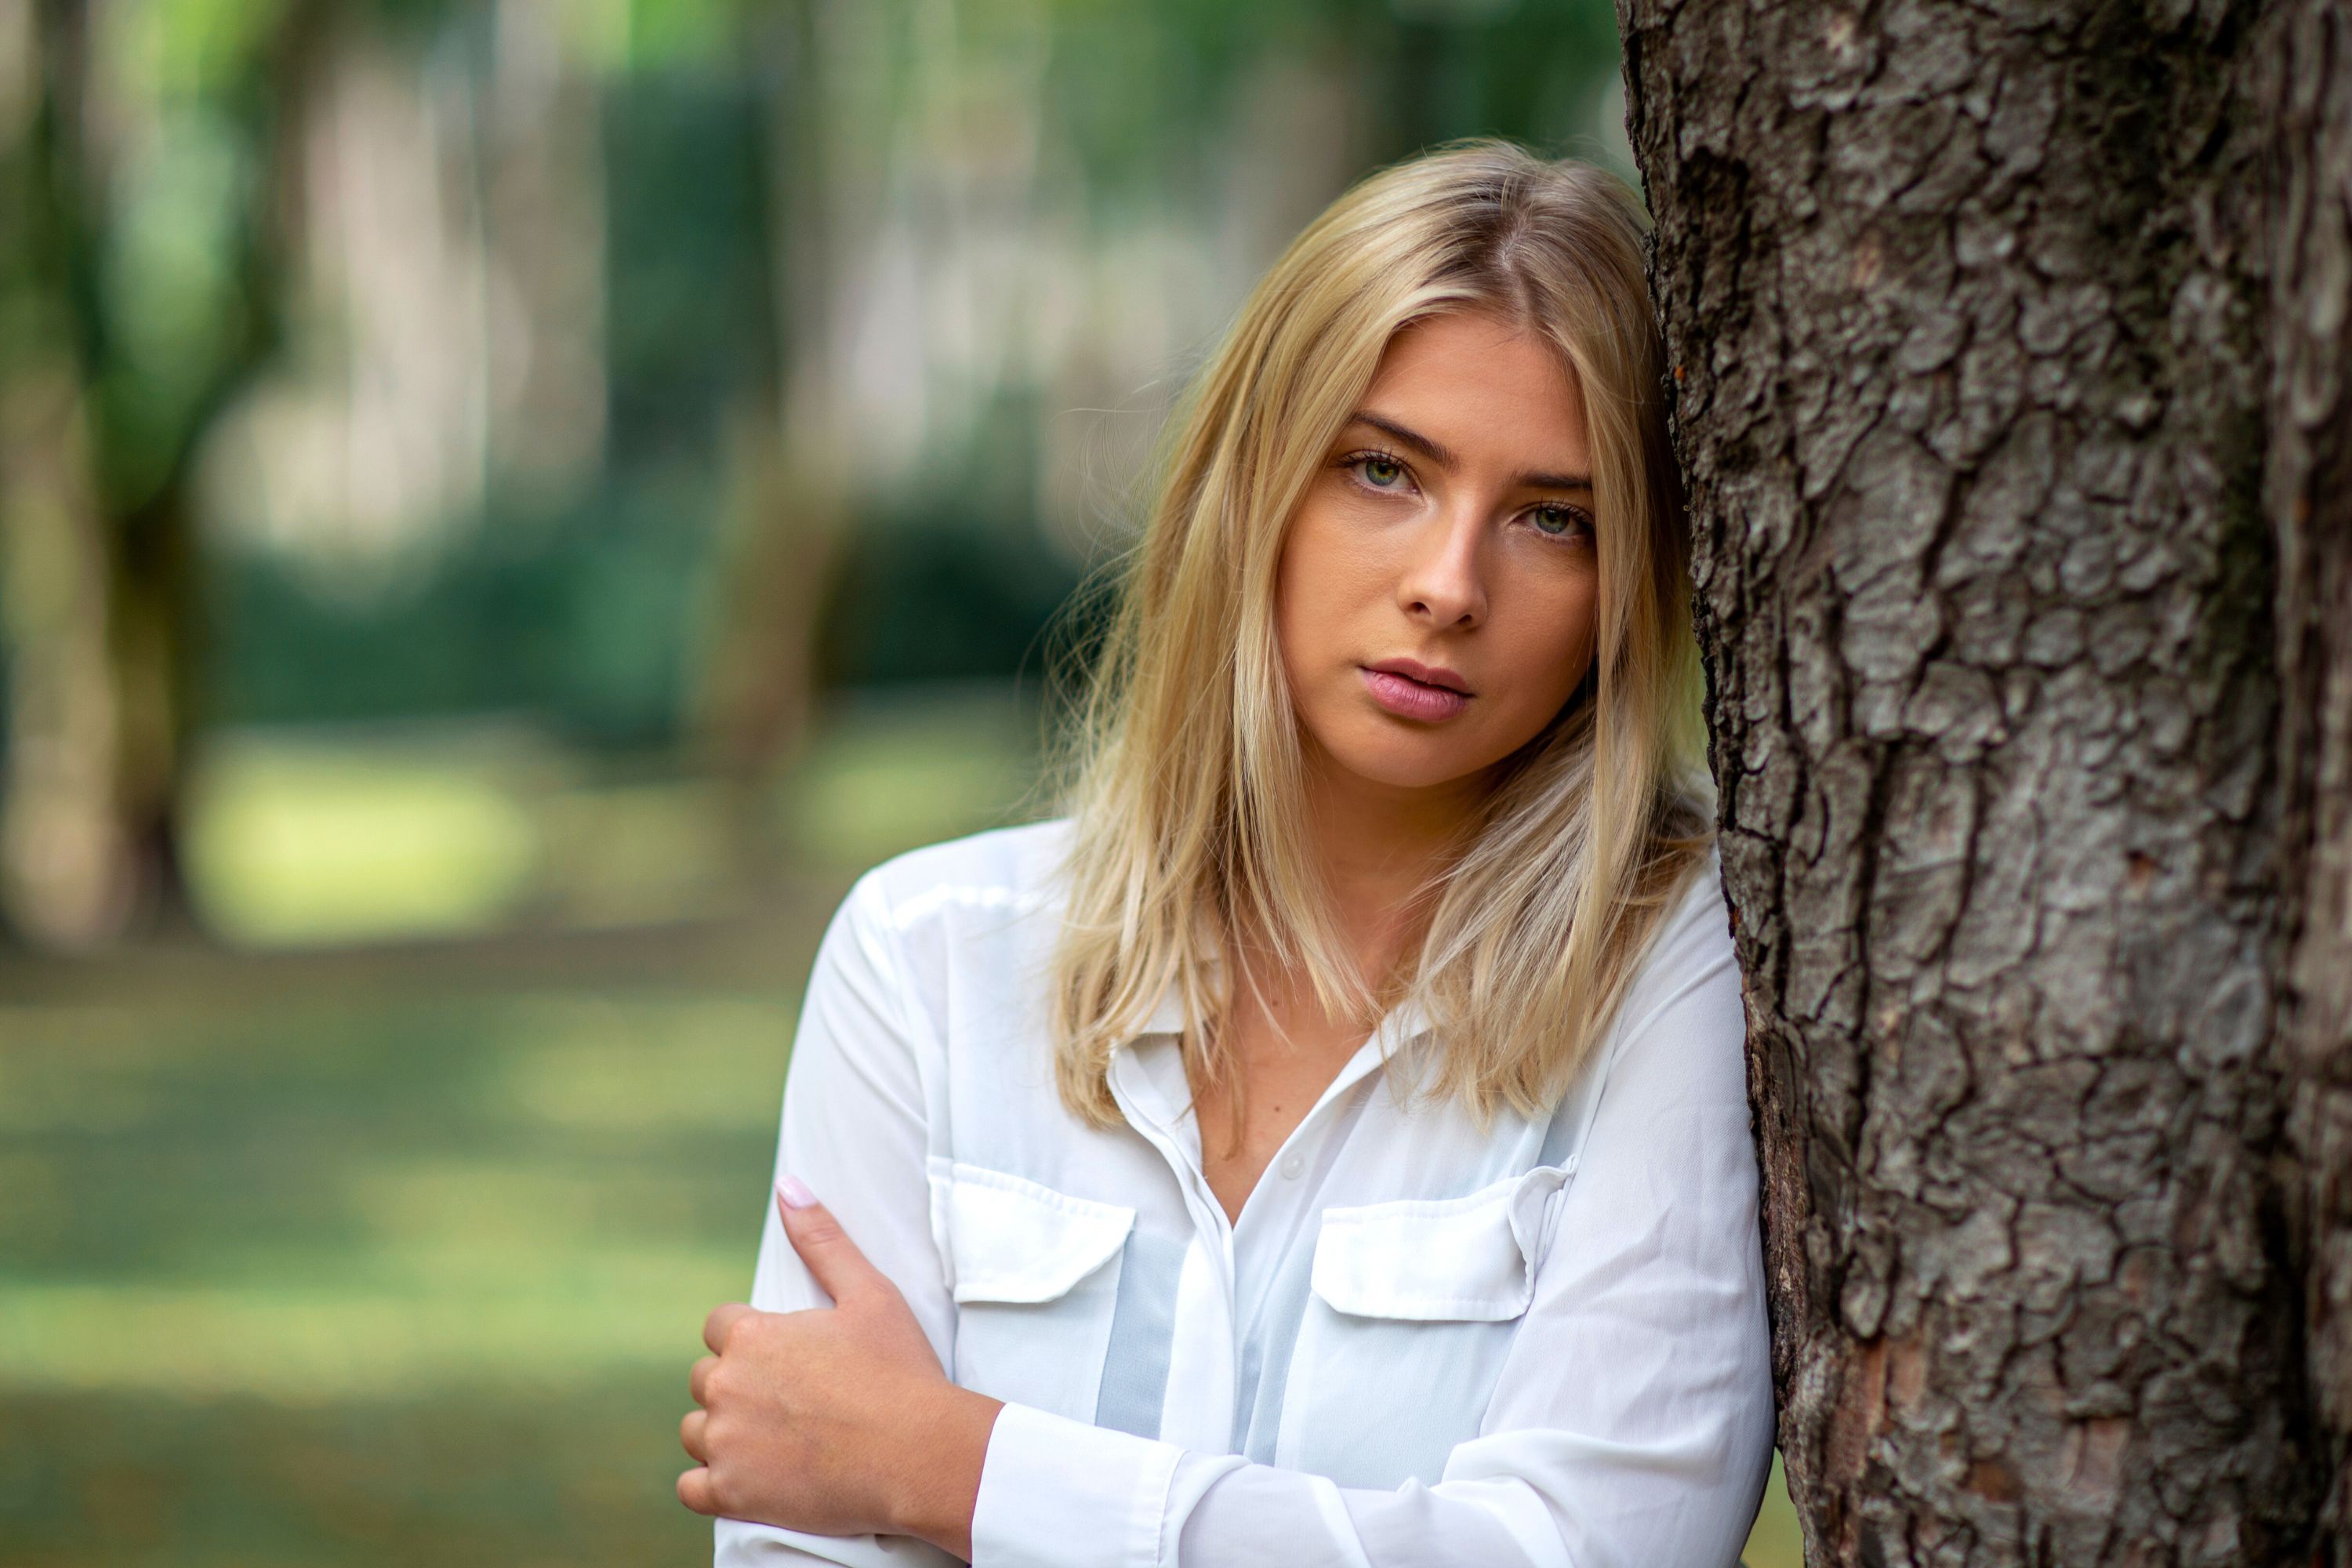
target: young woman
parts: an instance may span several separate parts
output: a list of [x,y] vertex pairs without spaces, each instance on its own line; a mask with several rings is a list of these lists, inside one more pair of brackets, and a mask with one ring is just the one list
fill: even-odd
[[1736,1561],[1766,1476],[1772,1420],[1739,994],[1698,767],[1686,559],[1632,197],[1601,173],[1482,143],[1388,170],[1341,198],[1274,266],[1195,390],[1096,687],[1072,816],[916,851],[865,876],[833,922],[810,980],[783,1110],[777,1190],[751,1300],[712,1313],[685,1425],[684,1502],[718,1516],[718,1561],[1068,1565],[1493,1564],[1717,1568]]

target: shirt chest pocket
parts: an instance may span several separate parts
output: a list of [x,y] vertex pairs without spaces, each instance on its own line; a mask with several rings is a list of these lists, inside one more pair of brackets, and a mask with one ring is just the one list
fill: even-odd
[[1136,1219],[1132,1208],[1071,1196],[1020,1176],[934,1157],[929,1168],[934,1234],[958,1307],[953,1381],[985,1394],[1081,1420],[1093,1420],[1114,1317],[1124,1245]]
[[1405,1201],[1324,1210],[1312,1265],[1311,1288],[1286,1382],[1275,1463],[1329,1476],[1343,1485],[1391,1489],[1412,1478],[1434,1485],[1454,1446],[1475,1436],[1514,1334],[1532,1299],[1548,1205],[1573,1172],[1571,1164],[1535,1169],[1457,1199]]

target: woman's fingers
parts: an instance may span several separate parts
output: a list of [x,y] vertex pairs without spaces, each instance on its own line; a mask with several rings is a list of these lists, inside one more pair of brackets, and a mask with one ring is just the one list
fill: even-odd
[[[869,1534],[898,1516],[909,1426],[929,1434],[933,1425],[917,1407],[923,1399],[971,1399],[947,1384],[934,1347],[898,1289],[856,1247],[834,1215],[798,1183],[779,1183],[778,1202],[783,1229],[818,1286],[831,1295],[838,1309],[769,1312],[733,1303],[716,1308],[703,1325],[711,1354],[694,1364],[688,1381],[697,1405],[678,1424],[680,1445],[699,1463],[677,1478],[679,1501],[691,1510],[837,1534]],[[981,1454],[997,1406],[985,1400],[981,1419],[969,1424]]]
[[863,1255],[832,1215],[798,1179],[787,1176],[777,1185],[777,1204],[786,1235],[819,1285],[839,1304],[872,1291],[877,1286],[895,1294],[895,1288]]
[[728,1338],[735,1324],[746,1318],[757,1315],[757,1310],[742,1303],[728,1303],[714,1309],[706,1320],[703,1333],[704,1342],[714,1355],[723,1354]]

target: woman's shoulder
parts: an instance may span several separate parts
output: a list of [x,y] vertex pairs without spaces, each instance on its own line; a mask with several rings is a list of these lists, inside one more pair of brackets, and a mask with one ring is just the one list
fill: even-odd
[[845,912],[904,933],[958,912],[992,912],[1016,917],[1043,908],[1052,895],[1067,847],[1071,826],[1068,818],[1053,819],[986,830],[906,851],[878,864],[859,877],[845,903]]
[[896,1001],[875,1004],[908,1019],[929,1019],[945,1040],[954,1021],[976,1007],[990,1010],[1034,1005],[1036,976],[1057,923],[1054,901],[1069,826],[1055,819],[986,831],[900,853],[861,874],[845,897],[817,952],[814,970],[826,983]]
[[[1712,845],[1691,869],[1627,984],[1614,1029],[1621,1043],[1640,1037],[1663,1016],[1703,992],[1721,993],[1738,1004],[1739,979],[1728,907],[1722,889],[1720,856]],[[1707,1054],[1738,1054],[1741,1031],[1735,1026],[1727,1040],[1685,1039],[1679,1048]]]
[[1695,969],[1712,969],[1733,961],[1734,949],[1730,914],[1724,892],[1720,852],[1712,842],[1686,875],[1685,882],[1661,925],[1643,963],[1643,977],[1689,973]]

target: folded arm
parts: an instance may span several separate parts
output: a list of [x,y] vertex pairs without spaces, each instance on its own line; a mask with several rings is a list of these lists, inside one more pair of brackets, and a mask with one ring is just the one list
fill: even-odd
[[[927,1022],[913,1014],[879,887],[866,879],[844,900],[820,946],[803,1003],[784,1097],[775,1176],[795,1175],[815,1193],[863,1255],[896,1286],[942,1366],[953,1356],[954,1307],[929,1230],[926,1160],[927,1108],[919,1044]],[[933,1568],[955,1560],[934,1546],[900,1535],[830,1536],[723,1518],[715,1521],[715,1568],[781,1568],[784,1564],[835,1563],[855,1568]],[[764,1204],[765,1218],[750,1304],[780,1314],[832,1305],[784,1232],[781,1211],[772,1199]]]

